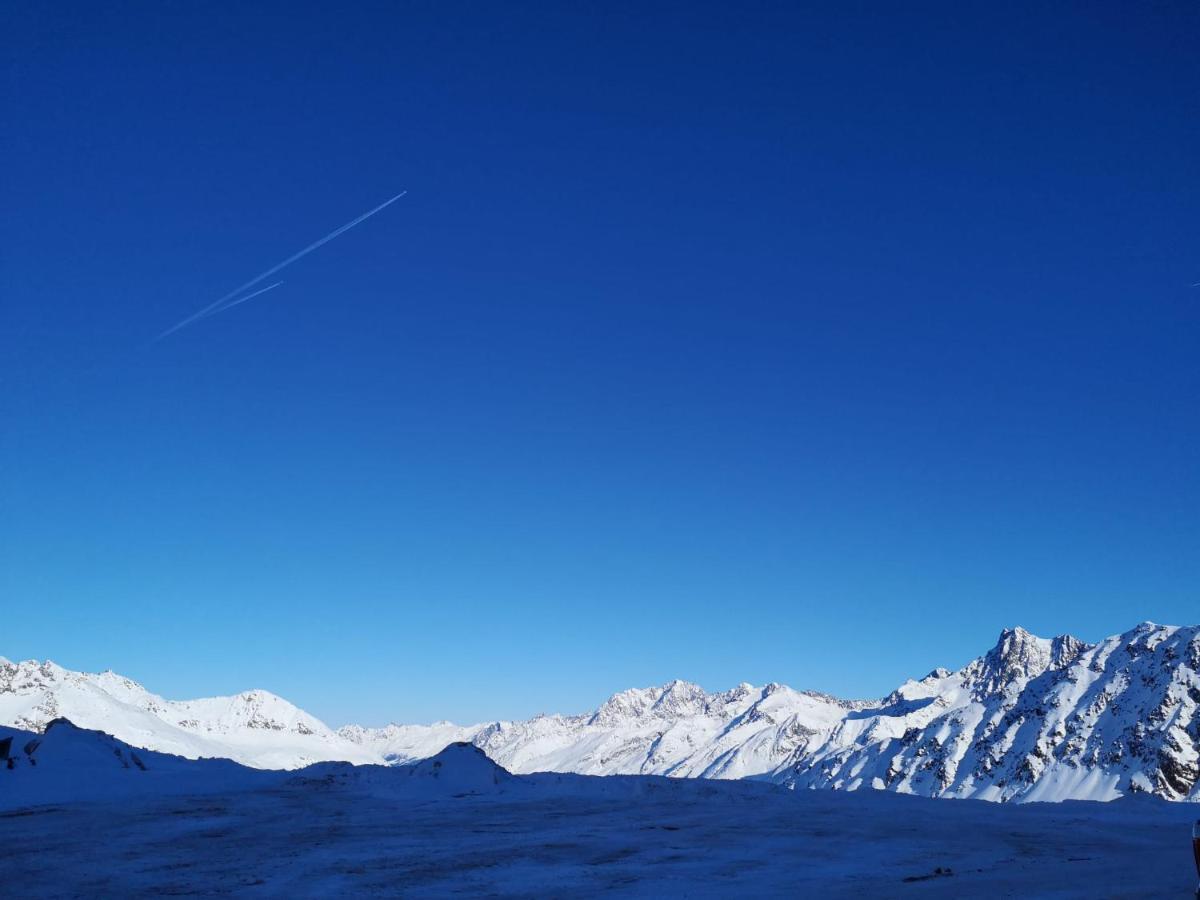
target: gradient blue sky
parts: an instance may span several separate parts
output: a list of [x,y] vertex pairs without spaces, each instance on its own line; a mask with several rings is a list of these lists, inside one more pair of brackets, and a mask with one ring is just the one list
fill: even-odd
[[[616,689],[685,677],[713,689],[774,680],[849,696],[879,695],[937,665],[957,666],[990,646],[1004,625],[1094,639],[1147,620],[1200,621],[1200,276],[1200,8],[1193,3],[1131,4],[484,4],[156,4],[35,4],[7,10],[0,280],[0,655],[118,670],[176,698],[266,687],[331,721],[470,720],[588,709]],[[402,188],[409,196],[282,273],[285,286],[147,347],[154,334]]]

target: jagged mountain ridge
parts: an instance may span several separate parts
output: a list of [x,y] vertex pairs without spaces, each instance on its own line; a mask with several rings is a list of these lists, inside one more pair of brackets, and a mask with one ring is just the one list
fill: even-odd
[[725,692],[708,693],[697,685],[677,680],[659,688],[630,689],[616,694],[593,712],[573,716],[541,715],[524,722],[504,721],[465,727],[442,722],[431,726],[391,725],[383,729],[341,728],[342,736],[372,748],[391,763],[405,763],[421,757],[448,741],[471,741],[506,768],[516,772],[551,771],[601,775],[620,774],[660,774],[692,777],[733,778],[760,775],[785,764],[812,736],[830,731],[848,711],[870,706],[864,701],[845,701],[813,692],[800,692],[776,683],[759,688],[745,683]]
[[541,715],[527,721],[477,724],[392,725],[376,729],[347,726],[335,732],[282,699],[261,691],[204,701],[167,701],[119,675],[73,673],[49,663],[0,663],[0,723],[36,730],[58,715],[106,731],[135,746],[192,756],[225,756],[253,766],[293,769],[321,759],[402,764],[434,756],[452,742],[470,742],[508,770],[766,779],[799,788],[878,789],[925,795],[1005,800],[1108,799],[1141,791],[1174,800],[1200,800],[1200,628],[1143,624],[1128,632],[1090,645],[1068,635],[1045,640],[1019,628],[1005,630],[992,650],[955,672],[940,668],[877,701],[849,701],[775,684],[710,693],[689,682],[622,691],[591,712],[580,715]]
[[880,701],[848,701],[774,685],[710,694],[686,682],[617,694],[593,713],[580,716],[540,716],[526,722],[500,722],[463,728],[449,724],[340,730],[346,738],[373,748],[390,761],[405,762],[428,754],[433,746],[449,740],[470,740],[511,771],[571,771],[592,774],[632,773],[708,777],[758,777],[801,788],[880,789],[925,795],[998,800],[1112,799],[1123,794],[1143,792],[1174,800],[1200,800],[1200,628],[1145,624],[1091,646],[1069,635],[1044,640],[1020,628],[1006,629],[990,651],[956,672],[938,668],[919,681],[910,681]]
[[1144,623],[1130,631],[1089,646],[1069,636],[1046,641],[1020,629],[1005,632],[994,649],[956,673],[936,672],[919,682],[908,682],[886,699],[871,733],[855,733],[846,726],[811,757],[794,760],[790,771],[778,773],[779,779],[795,786],[849,788],[868,786],[917,794],[1003,800],[1111,799],[1127,793],[1148,793],[1173,800],[1200,800],[1200,716],[1200,627],[1181,628]]

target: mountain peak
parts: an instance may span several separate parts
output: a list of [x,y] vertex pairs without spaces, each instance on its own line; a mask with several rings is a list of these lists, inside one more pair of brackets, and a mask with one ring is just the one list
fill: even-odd
[[662,688],[658,699],[655,703],[655,707],[676,707],[680,704],[685,704],[706,699],[708,695],[699,685],[679,679],[675,679]]
[[964,670],[964,674],[979,695],[987,695],[1011,689],[1048,671],[1061,669],[1073,662],[1087,646],[1072,635],[1062,635],[1052,639],[1040,638],[1021,626],[1003,629],[994,647]]
[[614,694],[593,713],[590,719],[594,722],[608,722],[641,718],[649,714],[665,718],[671,718],[690,713],[703,708],[709,696],[699,685],[680,679],[675,679],[659,687],[633,688]]
[[3,724],[33,732],[43,732],[55,719],[66,718],[82,729],[99,728],[130,744],[190,758],[221,756],[252,766],[266,768],[296,768],[321,759],[342,759],[358,762],[382,762],[370,751],[332,732],[326,725],[279,697],[266,691],[251,691],[233,696],[171,702],[153,694],[136,682],[108,670],[94,674],[65,670],[50,661],[27,660],[19,663],[0,665],[0,695]]
[[1026,646],[1046,641],[1022,626],[1018,625],[1002,629],[996,643],[995,648],[1003,647]]

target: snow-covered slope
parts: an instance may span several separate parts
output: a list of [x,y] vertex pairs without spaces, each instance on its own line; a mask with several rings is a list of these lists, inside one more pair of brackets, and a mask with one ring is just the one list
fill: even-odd
[[[516,772],[543,769],[576,771],[593,774],[648,773],[697,777],[739,778],[769,772],[833,728],[856,705],[815,693],[799,692],[775,683],[759,688],[744,684],[724,693],[708,694],[693,684],[677,681],[659,689],[626,691],[613,697],[594,713],[576,720],[547,717],[481,734],[477,741],[500,759],[510,761]],[[574,748],[567,750],[546,745],[563,732],[579,734]]]
[[445,747],[453,743],[472,741],[486,725],[462,726],[443,721],[428,725],[410,725],[390,724],[382,728],[366,728],[356,725],[348,725],[337,730],[339,736],[360,746],[386,763],[400,765],[434,756]]
[[62,718],[49,722],[42,734],[0,726],[0,809],[57,802],[124,800],[135,797],[171,795],[268,787],[283,781],[283,773],[250,769],[225,759],[189,760],[180,757],[135,748],[100,731],[83,729]]
[[0,657],[0,724],[40,732],[50,721],[62,717],[83,728],[100,730],[134,746],[191,758],[224,757],[258,768],[297,768],[313,762],[334,759],[361,763],[381,761],[369,749],[340,737],[326,725],[281,698],[264,691],[251,691],[233,696],[189,701],[168,701],[131,680],[110,672],[94,674],[69,671],[51,662],[27,661],[15,664]]
[[467,742],[455,742],[444,747],[431,757],[400,765],[380,765],[358,766],[335,762],[315,764],[292,776],[288,783],[313,788],[348,788],[378,797],[388,797],[409,802],[417,799],[478,797],[523,790],[527,785],[487,756],[479,747]]
[[526,722],[500,722],[462,728],[449,724],[341,729],[342,736],[400,763],[428,755],[449,741],[471,740],[512,772],[552,771],[591,774],[635,773],[724,778],[761,777],[798,787],[871,788],[923,795],[1003,800],[1109,799],[1141,791],[1169,799],[1200,799],[1200,627],[1181,628],[1144,623],[1129,632],[1090,646],[1068,635],[1044,640],[1018,628],[1004,631],[995,647],[957,672],[938,669],[919,681],[909,681],[880,702],[846,701],[772,684],[760,689],[747,685],[712,694],[685,682],[618,693],[592,714],[541,716]]
[[795,786],[849,788],[867,786],[917,794],[1001,800],[1111,799],[1127,793],[1151,793],[1167,799],[1200,799],[1200,716],[1200,627],[1182,628],[1145,623],[1128,632],[1089,646],[1067,635],[1047,641],[1020,629],[1006,630],[993,650],[956,672],[936,671],[920,681],[906,683],[874,709],[850,715],[822,746],[796,759],[778,778]]

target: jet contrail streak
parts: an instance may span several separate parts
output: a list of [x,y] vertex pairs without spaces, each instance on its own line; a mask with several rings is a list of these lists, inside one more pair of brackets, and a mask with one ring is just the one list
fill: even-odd
[[283,284],[283,281],[279,281],[251,293],[237,300],[220,307],[213,309],[198,317],[198,319],[219,314],[235,306],[245,302],[270,290]]
[[153,341],[160,340],[214,311],[219,307],[242,292],[294,262],[377,213],[405,195],[408,191],[403,191],[340,227],[247,282],[158,335]]

